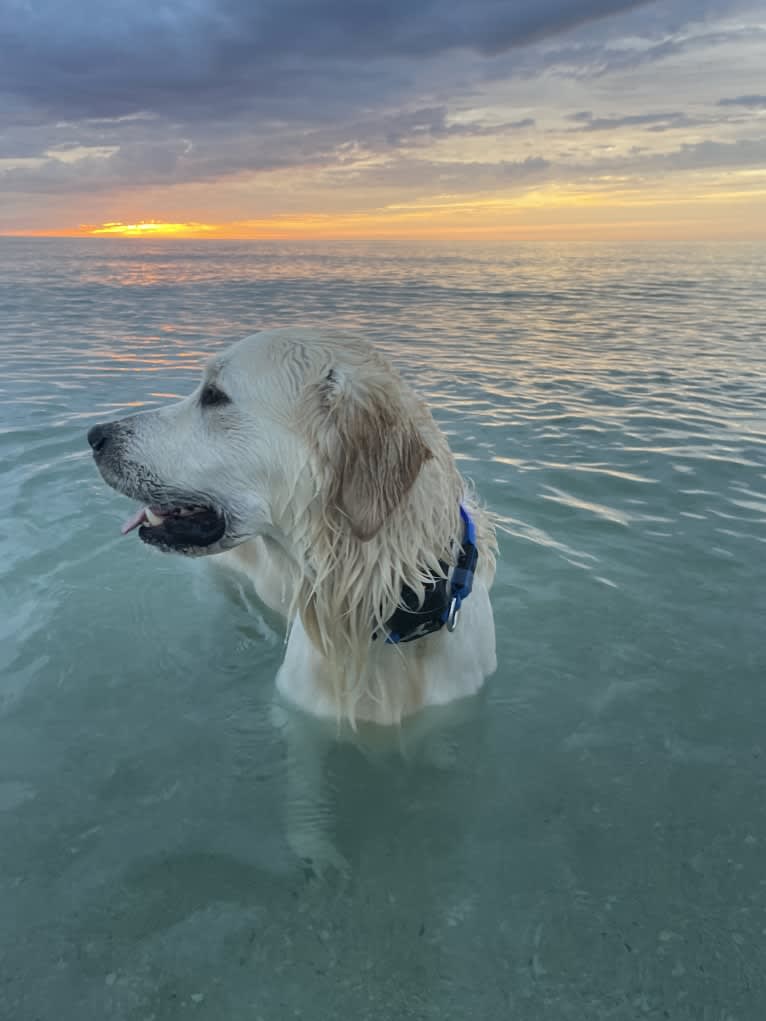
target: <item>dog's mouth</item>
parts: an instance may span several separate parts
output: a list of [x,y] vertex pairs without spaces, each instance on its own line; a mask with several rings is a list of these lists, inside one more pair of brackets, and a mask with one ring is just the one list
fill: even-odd
[[168,551],[189,552],[201,551],[221,541],[226,533],[226,519],[222,512],[210,506],[173,504],[145,506],[130,517],[123,525],[121,531],[125,535],[137,528],[140,539],[144,542]]

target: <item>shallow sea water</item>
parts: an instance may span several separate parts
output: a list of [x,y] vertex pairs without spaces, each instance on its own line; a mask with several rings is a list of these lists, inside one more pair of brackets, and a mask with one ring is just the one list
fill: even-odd
[[[0,239],[0,1017],[5,1021],[159,1021],[481,1019],[761,1021],[766,994],[766,245],[465,245],[221,243]],[[483,693],[415,753],[334,748],[322,821],[351,872],[316,879],[296,860],[285,839],[287,748],[271,704],[283,640],[272,619],[213,583],[203,564],[158,555],[118,529],[131,504],[100,483],[84,439],[89,425],[188,393],[205,355],[260,327],[326,323],[364,329],[426,395],[470,478],[502,520],[501,556],[494,596],[500,666]]]

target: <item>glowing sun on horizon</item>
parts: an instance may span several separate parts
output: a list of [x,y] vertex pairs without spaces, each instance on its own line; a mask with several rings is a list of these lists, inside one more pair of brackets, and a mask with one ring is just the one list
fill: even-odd
[[213,226],[207,224],[195,222],[174,223],[157,221],[138,221],[134,223],[125,223],[121,221],[112,221],[96,225],[82,225],[81,232],[91,235],[142,236],[170,236],[203,234],[216,230]]

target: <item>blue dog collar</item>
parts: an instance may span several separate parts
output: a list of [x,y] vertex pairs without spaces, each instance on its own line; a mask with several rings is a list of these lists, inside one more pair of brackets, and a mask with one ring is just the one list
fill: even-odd
[[[462,603],[471,593],[478,560],[475,524],[465,506],[460,504],[460,514],[463,525],[463,537],[460,553],[450,579],[440,578],[426,584],[424,598],[421,604],[414,591],[408,586],[403,587],[401,604],[387,622],[386,644],[398,644],[408,642],[439,630],[446,624],[448,632],[453,632],[456,628]],[[447,573],[448,565],[442,563],[443,570]]]

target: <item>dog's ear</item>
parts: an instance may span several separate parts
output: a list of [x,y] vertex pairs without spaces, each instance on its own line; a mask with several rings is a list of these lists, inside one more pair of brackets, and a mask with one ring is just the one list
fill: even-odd
[[378,532],[388,517],[409,492],[423,464],[432,456],[421,435],[413,411],[407,407],[388,379],[356,385],[340,370],[331,370],[319,386],[317,395],[320,402],[324,427],[321,437],[315,436],[330,474],[329,502],[346,517],[354,534],[361,540],[369,540]]

